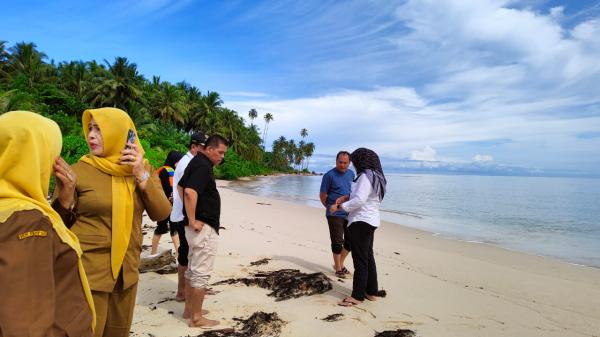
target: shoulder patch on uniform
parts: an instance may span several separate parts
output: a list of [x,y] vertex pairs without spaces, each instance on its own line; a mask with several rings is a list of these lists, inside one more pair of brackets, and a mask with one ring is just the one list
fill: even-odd
[[44,237],[48,236],[48,232],[43,230],[39,230],[37,231],[30,231],[19,234],[18,235],[19,240],[21,240],[32,237]]

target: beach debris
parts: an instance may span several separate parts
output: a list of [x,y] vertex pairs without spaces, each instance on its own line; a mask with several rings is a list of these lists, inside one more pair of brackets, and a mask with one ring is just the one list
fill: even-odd
[[324,293],[332,289],[332,285],[329,278],[322,272],[307,274],[295,269],[282,269],[277,271],[253,273],[251,277],[247,278],[229,279],[215,283],[212,285],[233,284],[242,283],[248,286],[256,286],[273,291],[267,295],[276,298],[276,301],[280,301],[298,297]]
[[323,321],[332,322],[338,321],[342,319],[344,315],[342,313],[338,313],[336,314],[332,314],[322,319]]
[[267,313],[259,311],[254,313],[247,319],[233,318],[238,322],[235,329],[233,328],[220,329],[207,331],[195,337],[259,337],[276,337],[280,336],[282,327],[287,323],[280,319],[277,313]]
[[258,260],[250,263],[251,266],[256,266],[261,265],[268,264],[268,262],[272,259],[267,258],[263,258],[263,259]]
[[145,251],[151,248],[151,245],[142,245],[142,251]]
[[177,273],[176,259],[170,250],[166,250],[161,253],[155,256],[150,256],[142,257],[140,261],[139,270],[140,273],[152,272],[156,272],[160,274],[170,274]]
[[382,290],[378,290],[376,294],[375,295],[375,296],[384,298],[388,295],[387,294],[386,290],[380,289]]
[[397,330],[387,330],[376,334],[375,337],[413,337],[415,336],[415,332],[411,330],[407,329],[399,329]]
[[270,203],[258,202],[257,203],[257,204],[262,205],[272,205]]
[[396,252],[394,252],[394,254],[398,255],[402,255],[400,253]]

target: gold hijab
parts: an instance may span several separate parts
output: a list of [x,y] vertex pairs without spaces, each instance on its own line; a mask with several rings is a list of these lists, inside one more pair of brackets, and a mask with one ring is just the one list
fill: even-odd
[[93,316],[92,327],[95,328],[95,311],[91,293],[85,272],[80,258],[82,253],[77,237],[65,226],[59,214],[54,211],[47,201],[50,178],[54,161],[60,154],[62,146],[62,136],[58,125],[53,121],[33,112],[23,111],[13,111],[0,115],[0,223],[5,222],[14,212],[26,210],[38,210],[50,219],[54,230],[61,240],[75,251],[78,257],[78,269],[82,287],[87,301]]
[[131,166],[119,164],[120,152],[125,148],[129,128],[135,132],[135,141],[143,155],[144,151],[137,136],[137,131],[133,122],[127,113],[122,110],[114,108],[86,109],[82,117],[82,123],[84,134],[87,140],[89,122],[93,116],[100,129],[103,141],[104,150],[102,156],[96,156],[90,153],[80,158],[80,161],[84,162],[107,174],[112,175],[112,230],[111,263],[112,274],[114,279],[118,277],[129,243],[132,230],[134,203],[135,182]]

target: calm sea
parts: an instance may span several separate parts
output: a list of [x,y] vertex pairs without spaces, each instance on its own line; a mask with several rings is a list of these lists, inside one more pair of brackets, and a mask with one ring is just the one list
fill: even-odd
[[[524,177],[407,174],[388,174],[388,191],[382,205],[382,219],[435,233],[444,236],[462,240],[489,243],[513,250],[554,257],[570,262],[589,266],[600,267],[600,179]],[[279,177],[262,177],[254,180],[233,182],[230,186],[234,190],[255,195],[276,198],[322,208],[318,198],[321,176],[284,176]]]

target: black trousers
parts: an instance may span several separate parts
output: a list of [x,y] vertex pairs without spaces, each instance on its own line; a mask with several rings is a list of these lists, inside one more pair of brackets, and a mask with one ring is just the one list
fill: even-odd
[[374,234],[376,227],[372,226],[365,222],[361,221],[351,223],[349,227],[350,233],[350,238],[352,250],[352,256],[354,268],[353,285],[352,297],[357,300],[363,301],[366,295],[376,295],[378,290],[378,286],[376,265],[373,253]]
[[189,246],[187,240],[185,236],[185,228],[186,222],[184,221],[174,223],[177,230],[180,242],[180,245],[178,249],[178,257],[177,255],[178,264],[182,266],[188,266],[188,258]]
[[348,220],[342,217],[332,216],[327,216],[327,219],[330,233],[331,245],[331,249],[334,254],[340,254],[343,248],[347,251],[351,251],[351,247],[350,243],[348,225]]

